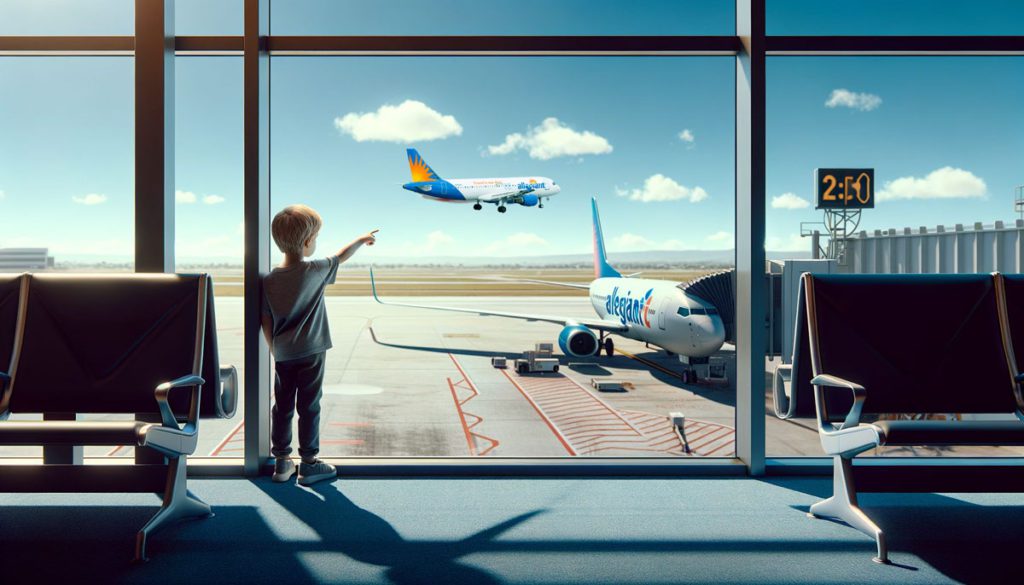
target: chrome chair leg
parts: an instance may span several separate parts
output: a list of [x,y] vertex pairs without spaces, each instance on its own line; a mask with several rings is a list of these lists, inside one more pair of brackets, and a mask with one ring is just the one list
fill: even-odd
[[852,460],[836,455],[834,461],[833,496],[811,506],[808,516],[813,517],[827,517],[840,520],[874,539],[877,547],[877,555],[873,560],[879,563],[888,563],[888,551],[884,533],[862,510],[857,503],[857,495],[853,481],[852,468]]
[[135,555],[135,562],[147,561],[146,552],[147,536],[173,521],[188,518],[205,518],[213,515],[210,506],[204,502],[188,494],[186,483],[187,457],[183,455],[168,461],[168,477],[162,505],[156,514],[137,532]]

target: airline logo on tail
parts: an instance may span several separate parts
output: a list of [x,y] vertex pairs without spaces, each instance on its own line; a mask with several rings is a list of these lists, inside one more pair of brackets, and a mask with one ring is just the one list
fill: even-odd
[[607,261],[601,224],[599,216],[596,198],[592,198],[593,230],[594,266],[594,273],[595,279],[605,277],[621,277],[621,274],[610,265]]
[[419,153],[415,149],[409,148],[407,151],[408,160],[413,182],[421,182],[438,181],[441,179],[423,159]]

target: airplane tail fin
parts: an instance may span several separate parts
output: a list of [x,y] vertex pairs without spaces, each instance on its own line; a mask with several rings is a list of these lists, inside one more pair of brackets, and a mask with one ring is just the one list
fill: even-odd
[[610,265],[607,261],[603,236],[596,198],[592,198],[593,222],[594,269],[595,274],[595,278],[610,277],[621,277],[620,273]]
[[436,181],[441,180],[439,176],[434,171],[425,161],[415,148],[407,148],[407,155],[413,182],[419,182]]

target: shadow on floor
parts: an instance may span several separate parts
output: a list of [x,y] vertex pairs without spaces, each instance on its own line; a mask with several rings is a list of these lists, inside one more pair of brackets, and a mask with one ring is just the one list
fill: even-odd
[[254,484],[271,498],[316,532],[325,546],[358,561],[385,567],[387,577],[395,584],[461,583],[498,584],[499,580],[486,572],[458,562],[458,558],[481,550],[492,540],[508,530],[544,512],[539,510],[521,514],[478,532],[462,540],[447,542],[440,541],[412,542],[405,539],[383,518],[356,505],[342,493],[336,483],[324,482],[307,489],[290,485],[278,485],[265,481],[259,481]]
[[[1010,575],[1020,572],[1019,556],[1024,540],[1024,506],[978,505],[941,494],[929,493],[872,493],[859,494],[859,502],[863,510],[886,534],[892,556],[898,567],[917,569],[912,565],[900,565],[900,559],[913,554],[949,579],[967,583],[1006,582]],[[831,479],[768,479],[763,482],[824,499],[832,495]],[[828,519],[807,518],[808,522],[827,522],[844,526],[853,534],[861,534],[844,523]],[[806,514],[810,506],[791,506],[795,513]],[[864,535],[864,542],[872,543],[871,537]]]

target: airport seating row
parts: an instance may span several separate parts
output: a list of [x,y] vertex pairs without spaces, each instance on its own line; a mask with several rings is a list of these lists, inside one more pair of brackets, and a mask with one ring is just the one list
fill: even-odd
[[[878,562],[889,561],[884,532],[859,508],[851,460],[859,454],[881,446],[1024,446],[1024,395],[1021,388],[1024,351],[1024,275],[993,274],[837,275],[802,274],[791,368],[779,368],[773,390],[777,417],[815,417],[823,450],[834,458],[833,496],[810,507],[810,516],[839,519],[876,539]],[[974,491],[995,491],[994,486],[978,485]]]
[[[0,422],[0,446],[44,446],[45,465],[5,465],[0,476],[0,491],[79,492],[163,491],[163,506],[136,535],[135,560],[145,560],[147,535],[174,519],[211,516],[210,507],[186,492],[186,460],[197,448],[200,418],[231,418],[237,406],[237,373],[233,367],[219,364],[211,277],[207,275],[35,275],[0,276]],[[83,465],[78,461],[51,463],[45,452],[91,445],[130,446],[152,455],[136,465]],[[131,419],[91,416],[91,420],[77,420],[79,415],[131,415]],[[11,415],[42,415],[43,420],[9,420]]]

